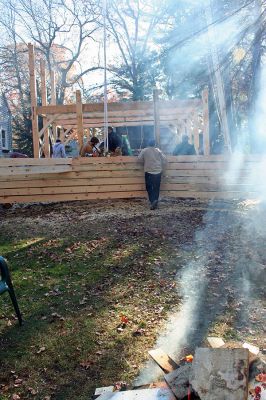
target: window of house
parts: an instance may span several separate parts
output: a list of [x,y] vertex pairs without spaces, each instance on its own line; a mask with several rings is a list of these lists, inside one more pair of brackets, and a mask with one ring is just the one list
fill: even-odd
[[2,147],[3,149],[7,149],[8,145],[7,147],[7,138],[6,131],[2,129],[1,131]]

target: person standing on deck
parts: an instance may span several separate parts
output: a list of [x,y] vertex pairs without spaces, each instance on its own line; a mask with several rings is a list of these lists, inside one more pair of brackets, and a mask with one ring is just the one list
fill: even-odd
[[137,159],[144,164],[145,180],[146,188],[148,195],[150,203],[150,209],[153,210],[158,207],[158,203],[160,190],[161,176],[164,166],[167,162],[166,158],[159,148],[155,147],[156,143],[154,139],[149,141],[148,146],[141,151]]
[[60,139],[57,139],[55,144],[53,146],[53,151],[52,158],[66,158],[65,148],[63,144],[62,144]]
[[196,153],[194,145],[189,143],[189,139],[187,135],[184,135],[183,134],[181,143],[178,144],[175,149],[173,153],[173,155],[196,155]]
[[94,156],[96,157],[100,155],[100,151],[97,147],[98,143],[99,145],[99,140],[98,138],[94,136],[84,145],[82,147],[80,151],[80,156],[83,157]]

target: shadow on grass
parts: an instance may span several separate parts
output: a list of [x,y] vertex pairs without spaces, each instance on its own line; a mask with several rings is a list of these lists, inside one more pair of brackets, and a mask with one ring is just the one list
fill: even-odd
[[[26,240],[14,249],[14,242],[5,240],[3,255],[9,258],[14,284],[20,307],[26,322],[21,329],[16,324],[12,326],[0,326],[1,336],[1,347],[0,358],[3,362],[0,374],[1,381],[9,385],[11,391],[20,391],[24,397],[28,397],[27,387],[34,387],[38,392],[36,400],[52,393],[55,399],[87,398],[95,387],[113,382],[121,377],[125,377],[129,368],[127,360],[128,352],[133,353],[131,332],[121,336],[116,331],[121,312],[130,310],[130,303],[134,304],[134,299],[129,293],[134,294],[134,290],[128,288],[130,280],[143,291],[146,280],[154,274],[152,266],[147,264],[158,251],[157,244],[146,243],[142,247],[135,241],[117,243],[108,238],[74,241],[64,238],[59,240],[43,239],[32,243],[32,238]],[[0,306],[5,321],[14,313],[7,299],[1,297]],[[14,380],[10,374],[10,370],[15,370],[18,377],[22,376],[25,382],[17,390],[13,386]],[[81,362],[91,362],[88,370],[81,366]],[[141,300],[137,292],[136,305]],[[141,257],[141,265],[136,264]],[[159,297],[155,302],[159,303]]]

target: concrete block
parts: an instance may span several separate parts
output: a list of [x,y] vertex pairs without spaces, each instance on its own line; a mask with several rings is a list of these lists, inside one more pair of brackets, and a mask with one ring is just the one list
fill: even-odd
[[174,394],[178,400],[184,399],[187,395],[188,393],[189,379],[192,368],[192,364],[191,363],[187,363],[187,364],[181,366],[177,369],[170,373],[169,373],[164,376],[165,380]]
[[195,353],[190,376],[190,383],[192,386],[193,390],[197,392],[201,400],[246,400],[248,395],[248,380],[249,354],[247,349],[240,348],[236,349],[218,349],[198,348]]

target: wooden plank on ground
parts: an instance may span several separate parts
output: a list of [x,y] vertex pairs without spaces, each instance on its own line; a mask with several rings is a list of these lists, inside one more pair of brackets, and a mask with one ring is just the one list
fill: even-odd
[[158,348],[159,349],[151,350],[148,352],[151,357],[159,366],[164,372],[168,373],[178,368],[178,364],[165,353],[162,349]]
[[109,387],[104,387],[96,388],[94,395],[94,399],[95,399],[102,395],[102,394],[111,393],[115,390],[114,386],[107,386]]
[[225,343],[222,338],[218,337],[207,337],[207,340],[209,344],[211,347],[212,348],[218,348],[222,347]]
[[248,349],[251,354],[256,356],[258,355],[260,351],[259,347],[253,345],[249,343],[245,342],[242,346],[243,348]]
[[136,390],[124,391],[109,393],[104,394],[99,397],[98,396],[98,400],[175,400],[175,398],[171,390],[163,388],[155,388],[153,389],[148,389]]

